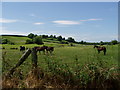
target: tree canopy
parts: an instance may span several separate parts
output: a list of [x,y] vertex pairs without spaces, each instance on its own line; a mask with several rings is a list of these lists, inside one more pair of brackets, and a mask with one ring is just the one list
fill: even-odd
[[43,43],[41,36],[37,36],[33,38],[33,42],[40,45],[40,44],[44,44]]

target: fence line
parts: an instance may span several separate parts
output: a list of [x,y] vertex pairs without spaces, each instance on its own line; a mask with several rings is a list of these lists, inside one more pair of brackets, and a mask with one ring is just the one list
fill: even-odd
[[37,66],[37,58],[38,60],[37,54],[37,50],[36,52],[35,48],[32,48],[31,57],[32,55],[32,66],[36,68]]
[[32,63],[33,67],[35,67],[36,69],[37,65],[37,53],[35,49],[33,47],[31,51],[31,49],[27,49],[23,55],[21,57],[16,65],[10,69],[10,70],[7,74],[7,76],[13,75],[13,73],[17,67],[19,67],[28,57],[32,52]]

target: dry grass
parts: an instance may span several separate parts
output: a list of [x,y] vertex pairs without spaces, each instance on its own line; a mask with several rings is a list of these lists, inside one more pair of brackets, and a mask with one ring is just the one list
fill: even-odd
[[[106,90],[106,88],[113,88],[117,90],[117,89],[119,90],[120,80],[119,73],[111,73],[109,77],[108,78],[107,80],[105,76],[104,78],[104,74],[103,76],[105,70],[101,71],[101,74],[97,75],[99,76],[94,77],[94,79],[90,81],[85,84],[80,84],[78,83],[82,81],[77,82],[77,79],[75,84],[73,81],[73,83],[69,82],[66,83],[64,79],[65,78],[59,75],[54,75],[51,73],[47,74],[49,73],[45,73],[39,68],[33,68],[23,80],[19,79],[21,78],[16,77],[13,75],[12,77],[8,77],[4,76],[3,78],[2,85],[3,88],[98,88]],[[93,72],[89,71],[91,76],[92,79]]]

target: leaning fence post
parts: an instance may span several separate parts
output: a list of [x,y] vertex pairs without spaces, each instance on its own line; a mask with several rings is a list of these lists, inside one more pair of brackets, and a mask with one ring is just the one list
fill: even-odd
[[35,67],[36,69],[37,65],[37,52],[34,47],[33,49],[32,47],[32,53],[31,51],[32,59],[32,63],[33,67]]
[[30,54],[31,52],[31,50],[29,49],[27,50],[26,51],[19,60],[17,64],[12,68],[10,70],[7,74],[8,75],[14,74],[13,73],[17,67],[21,65],[26,59]]

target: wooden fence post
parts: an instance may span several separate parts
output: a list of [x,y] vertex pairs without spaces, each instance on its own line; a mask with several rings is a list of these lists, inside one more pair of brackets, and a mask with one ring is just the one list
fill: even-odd
[[32,47],[32,52],[31,53],[32,57],[32,61],[33,69],[35,67],[36,69],[37,65],[37,52],[34,47],[33,49]]
[[11,75],[12,75],[16,68],[22,64],[30,54],[31,52],[31,50],[29,49],[27,50],[26,51],[19,60],[17,64],[12,68],[10,70],[7,74],[8,76]]

